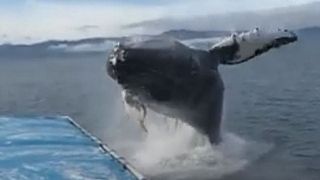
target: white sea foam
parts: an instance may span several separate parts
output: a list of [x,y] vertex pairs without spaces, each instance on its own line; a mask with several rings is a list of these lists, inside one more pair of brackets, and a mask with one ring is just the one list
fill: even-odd
[[248,141],[232,133],[227,132],[223,134],[223,142],[217,146],[212,146],[206,138],[194,131],[194,129],[188,125],[179,123],[177,127],[173,119],[164,120],[159,117],[152,117],[152,121],[148,120],[147,123],[148,133],[142,141],[143,142],[135,144],[137,145],[129,156],[129,161],[142,172],[148,176],[154,177],[165,176],[165,178],[173,179],[200,178],[217,178],[227,174],[230,174],[242,169],[252,161],[258,158],[270,150],[272,146],[260,143]]

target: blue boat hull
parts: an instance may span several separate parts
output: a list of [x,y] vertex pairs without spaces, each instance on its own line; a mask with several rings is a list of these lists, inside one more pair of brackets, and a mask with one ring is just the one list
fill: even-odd
[[54,180],[61,179],[118,179],[122,180],[133,179],[144,179],[142,175],[140,174],[123,159],[118,156],[115,152],[110,150],[107,146],[102,144],[98,139],[92,136],[69,117],[59,116],[57,117],[42,117],[30,118],[26,117],[22,118],[14,117],[0,117],[0,175],[1,179],[50,179]]

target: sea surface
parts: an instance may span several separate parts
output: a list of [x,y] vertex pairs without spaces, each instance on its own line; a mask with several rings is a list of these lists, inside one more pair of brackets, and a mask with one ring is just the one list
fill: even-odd
[[263,180],[320,180],[320,53],[319,49],[320,43],[312,42],[306,42],[302,40],[298,43],[278,50],[274,50],[254,60],[236,66],[221,66],[220,70],[225,83],[225,96],[223,130],[224,141],[221,145],[212,147],[187,126],[171,127],[171,122],[158,115],[152,115],[147,120],[147,125],[150,129],[150,135],[144,134],[135,121],[130,119],[124,112],[120,97],[120,88],[106,75],[105,68],[106,54],[78,57],[66,56],[67,57],[0,58],[0,115],[26,116],[43,115],[67,115],[72,117],[86,129],[112,147],[125,157],[144,174],[151,179],[182,179]]

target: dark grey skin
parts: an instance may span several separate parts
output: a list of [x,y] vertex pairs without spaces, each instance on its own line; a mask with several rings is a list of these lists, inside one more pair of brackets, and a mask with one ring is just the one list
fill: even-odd
[[[137,108],[144,109],[149,108],[156,112],[163,114],[167,116],[176,118],[192,126],[195,130],[208,137],[212,144],[218,144],[221,140],[220,131],[223,108],[223,103],[224,85],[218,70],[219,64],[229,64],[236,54],[239,49],[239,45],[235,40],[235,44],[219,48],[212,49],[208,51],[193,49],[177,41],[169,39],[161,39],[151,39],[134,43],[123,43],[118,45],[111,54],[107,66],[107,70],[109,75],[118,82],[126,93],[125,100],[128,104]],[[282,40],[281,45],[290,42]],[[260,49],[257,55],[263,51]]]

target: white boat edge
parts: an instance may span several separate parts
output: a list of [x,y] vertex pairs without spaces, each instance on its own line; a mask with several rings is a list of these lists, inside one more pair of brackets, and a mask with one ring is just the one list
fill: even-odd
[[108,145],[104,144],[100,139],[94,136],[82,127],[70,117],[68,116],[58,116],[65,119],[66,119],[73,125],[79,129],[83,134],[87,136],[93,141],[98,144],[101,150],[108,153],[116,160],[121,164],[131,173],[139,180],[146,180],[146,178],[131,165],[125,158],[118,155],[115,150],[111,149]]

